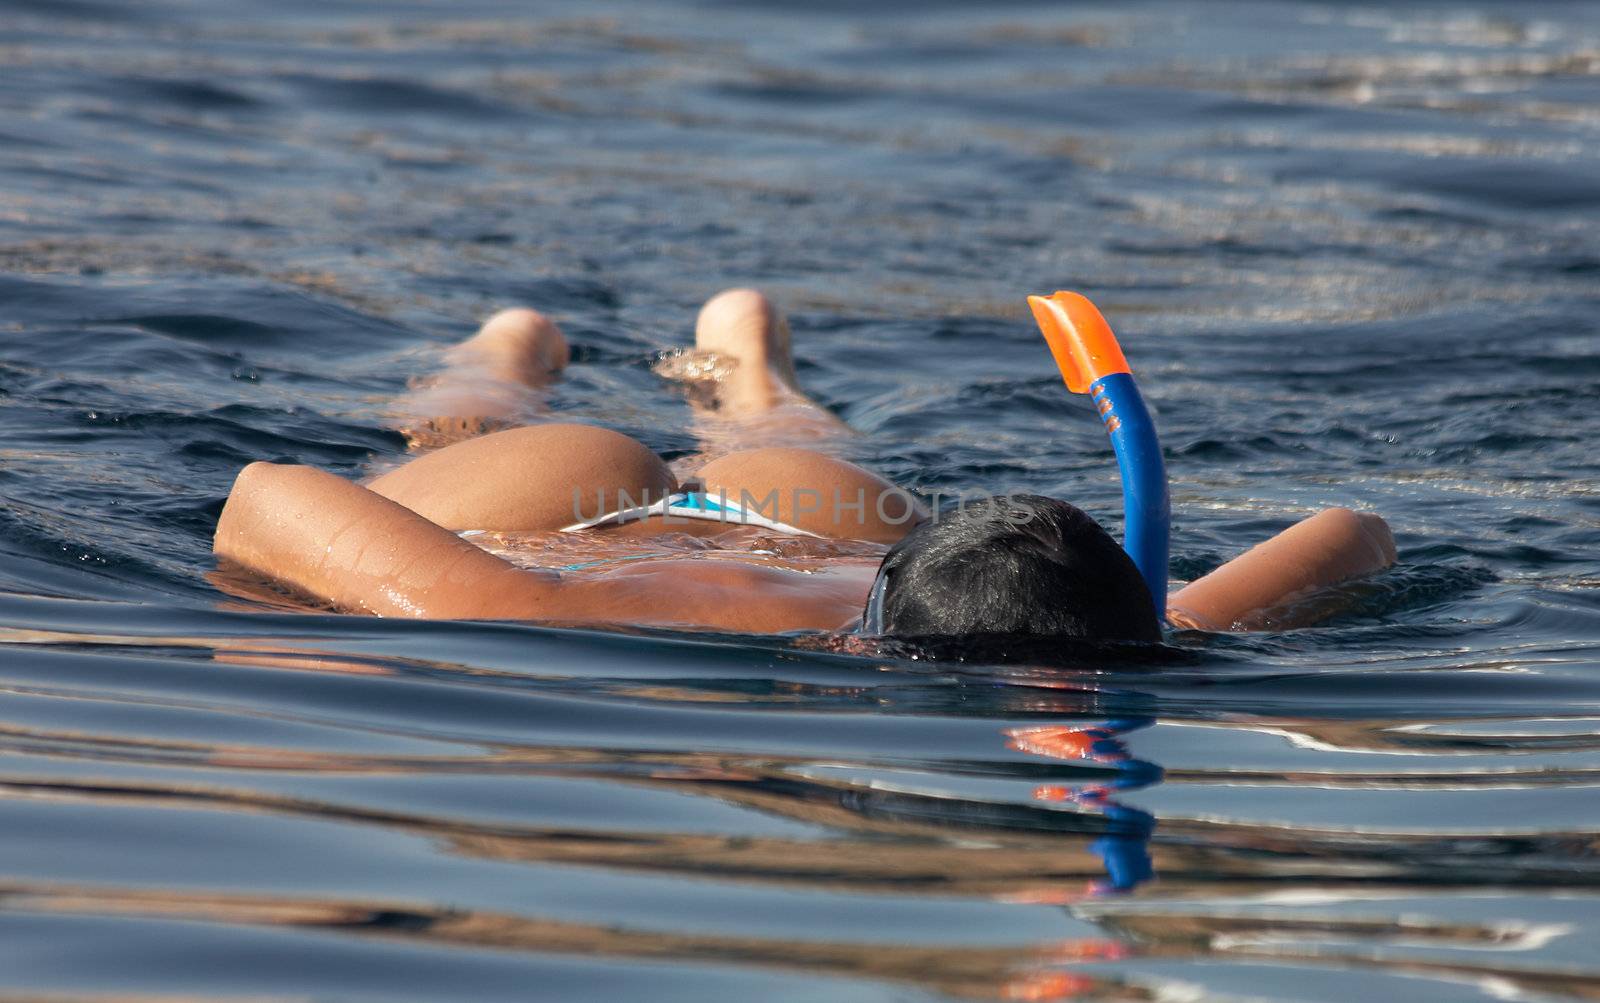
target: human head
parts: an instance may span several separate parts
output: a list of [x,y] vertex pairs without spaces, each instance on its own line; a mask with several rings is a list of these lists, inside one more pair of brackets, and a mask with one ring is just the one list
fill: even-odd
[[948,637],[972,635],[1003,635],[1074,638],[1091,641],[1160,641],[1161,632],[1148,589],[1131,559],[1093,519],[1073,505],[1039,495],[1006,495],[955,505],[905,536],[889,550],[880,567],[863,625],[874,633],[907,637]]

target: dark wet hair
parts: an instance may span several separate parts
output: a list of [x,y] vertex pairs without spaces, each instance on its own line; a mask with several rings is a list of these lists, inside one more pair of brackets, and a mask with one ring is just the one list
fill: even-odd
[[864,632],[901,637],[959,637],[977,635],[1075,638],[1092,641],[1159,642],[1161,630],[1148,589],[1131,559],[1091,517],[1070,504],[1038,495],[1008,495],[955,505],[911,532],[891,548],[880,566],[863,623]]

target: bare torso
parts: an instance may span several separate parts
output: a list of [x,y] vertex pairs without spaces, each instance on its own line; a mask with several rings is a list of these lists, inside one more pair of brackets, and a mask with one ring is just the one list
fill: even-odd
[[[618,526],[574,532],[484,532],[467,535],[472,543],[515,566],[559,574],[566,589],[588,602],[616,606],[627,622],[661,626],[685,626],[681,599],[665,604],[662,596],[683,592],[682,583],[694,581],[697,588],[710,577],[736,591],[735,602],[748,606],[751,616],[767,619],[775,602],[786,610],[796,629],[844,630],[856,625],[886,547],[868,542],[792,536],[752,527],[731,526],[715,522],[651,518]],[[738,611],[724,608],[703,623],[739,619]],[[726,606],[726,595],[711,600]]]

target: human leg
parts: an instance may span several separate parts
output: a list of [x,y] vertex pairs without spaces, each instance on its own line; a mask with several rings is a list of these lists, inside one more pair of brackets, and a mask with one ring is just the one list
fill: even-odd
[[570,353],[565,337],[555,322],[537,311],[529,308],[514,308],[501,311],[488,319],[474,336],[449,351],[452,366],[464,368],[475,367],[498,379],[531,387],[541,386],[553,380],[570,361]]
[[435,448],[514,424],[516,415],[528,406],[528,389],[541,387],[555,380],[570,360],[570,352],[563,333],[553,321],[533,309],[518,308],[501,311],[486,321],[475,335],[445,352],[446,369],[427,386],[410,394],[399,404],[403,430],[412,449]]
[[753,289],[730,289],[707,300],[696,320],[695,349],[733,364],[721,381],[718,395],[721,408],[733,414],[764,411],[795,397],[802,397],[794,369],[791,350],[791,335],[787,321],[765,295]]
[[658,374],[687,384],[695,434],[702,441],[703,455],[692,463],[738,450],[767,446],[816,446],[850,433],[848,425],[806,395],[798,384],[791,349],[791,336],[787,321],[771,301],[755,289],[729,289],[707,300],[697,319],[695,347],[667,356],[655,367]]

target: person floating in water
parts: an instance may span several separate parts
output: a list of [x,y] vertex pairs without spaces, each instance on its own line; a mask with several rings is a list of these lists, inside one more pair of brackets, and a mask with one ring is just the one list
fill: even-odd
[[[1031,636],[1141,642],[1160,641],[1163,625],[1216,631],[1303,626],[1329,614],[1307,598],[1338,583],[1379,571],[1396,561],[1393,539],[1381,517],[1335,508],[1314,515],[1178,591],[1165,603],[1165,523],[1159,526],[1158,562],[1142,554],[1146,574],[1090,516],[1066,502],[1036,495],[995,496],[936,512],[877,474],[810,447],[740,443],[739,436],[829,435],[839,421],[803,394],[794,373],[788,324],[764,295],[733,289],[706,302],[678,376],[698,379],[698,405],[737,433],[677,469],[627,435],[592,425],[551,422],[499,429],[517,409],[513,398],[557,379],[570,354],[558,325],[531,309],[503,311],[455,350],[438,382],[408,399],[408,438],[426,452],[363,485],[310,467],[253,462],[239,474],[219,519],[213,548],[220,559],[334,609],[388,616],[535,621],[568,625],[636,625],[762,633],[856,630],[902,637]],[[1114,436],[1119,423],[1102,377],[1091,388]]]

